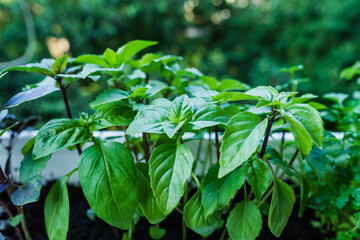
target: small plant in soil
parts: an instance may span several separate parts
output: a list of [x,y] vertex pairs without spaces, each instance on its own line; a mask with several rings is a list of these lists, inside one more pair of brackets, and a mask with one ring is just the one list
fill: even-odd
[[[181,67],[181,57],[171,55],[145,54],[139,59],[133,59],[134,55],[146,48],[153,46],[156,42],[136,40],[128,43],[116,50],[107,49],[102,55],[86,54],[71,60],[67,55],[57,59],[44,59],[39,63],[10,67],[4,71],[25,71],[46,75],[44,82],[32,84],[24,91],[13,97],[2,109],[6,109],[53,92],[60,92],[65,106],[66,118],[52,119],[41,128],[36,137],[28,142],[22,150],[25,155],[20,172],[22,186],[31,186],[31,194],[39,194],[42,184],[37,184],[51,154],[65,148],[76,147],[79,154],[78,167],[60,179],[54,184],[47,197],[44,209],[46,228],[49,239],[66,239],[69,223],[69,198],[67,190],[67,181],[77,170],[82,189],[91,208],[97,216],[112,226],[126,230],[122,239],[131,239],[139,217],[144,217],[154,226],[150,228],[150,237],[160,239],[166,232],[158,226],[172,211],[177,211],[183,215],[182,238],[186,240],[187,232],[191,230],[204,237],[210,236],[217,228],[222,230],[221,239],[227,239],[228,234],[233,240],[256,239],[262,228],[262,214],[268,215],[268,226],[273,234],[279,237],[285,227],[296,200],[293,187],[301,186],[300,215],[304,211],[308,197],[308,187],[296,164],[306,158],[314,147],[321,148],[323,140],[323,122],[318,111],[308,101],[315,97],[309,93],[296,98],[298,80],[293,76],[300,66],[282,70],[291,74],[291,79],[288,86],[280,86],[281,92],[270,86],[251,87],[235,79],[224,79],[220,81],[210,76],[206,76],[194,68]],[[73,82],[85,79],[108,82],[109,88],[102,92],[90,105],[93,113],[80,113],[77,119],[71,113],[67,90]],[[120,130],[118,139],[101,139],[94,137],[94,131],[115,127]],[[281,133],[283,139],[279,142],[270,140],[275,133]],[[23,205],[37,199],[25,198],[16,205]],[[290,141],[284,138],[286,132],[291,132],[295,139]],[[197,150],[191,152],[193,142],[198,142]],[[207,144],[207,153],[203,156],[201,147]],[[216,158],[212,157],[212,148],[216,151]],[[92,143],[87,148],[84,143]]]

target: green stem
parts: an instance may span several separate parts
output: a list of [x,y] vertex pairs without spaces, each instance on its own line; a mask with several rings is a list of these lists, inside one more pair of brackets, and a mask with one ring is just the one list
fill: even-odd
[[195,160],[198,161],[200,160],[200,156],[202,144],[203,139],[201,139],[200,138],[199,143],[196,156]]
[[271,195],[273,191],[273,185],[270,189],[262,199],[257,205],[258,208],[260,208],[266,201]]
[[131,150],[130,143],[128,135],[125,133],[126,129],[126,127],[123,127],[123,130],[125,139],[126,145],[129,150],[130,152]]
[[[182,208],[184,211],[184,208],[188,200],[188,184],[186,181],[184,188],[184,192]],[[184,219],[182,219],[182,240],[186,240],[187,236],[187,229]]]
[[191,176],[192,176],[198,188],[202,187],[201,186],[200,182],[195,173],[191,172]]

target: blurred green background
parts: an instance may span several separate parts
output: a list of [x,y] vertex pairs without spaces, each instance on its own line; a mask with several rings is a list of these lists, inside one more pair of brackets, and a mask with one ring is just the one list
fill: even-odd
[[[262,85],[275,85],[287,81],[289,76],[278,71],[279,68],[300,64],[305,66],[299,77],[310,77],[311,82],[301,86],[300,91],[313,93],[321,95],[326,92],[350,92],[358,88],[355,81],[350,82],[339,79],[339,72],[359,59],[360,47],[360,15],[359,0],[191,0],[186,1],[174,0],[63,0],[59,1],[39,0],[0,0],[0,68],[4,68],[10,60],[16,59],[26,53],[22,60],[35,62],[44,57],[56,57],[68,50],[72,56],[88,53],[100,54],[108,47],[115,49],[128,41],[138,39],[159,41],[159,45],[148,50],[184,56],[184,65],[196,67],[205,74],[221,78],[229,77],[238,79],[253,86]],[[62,102],[57,102],[57,92],[44,99],[29,103],[15,110],[18,115],[40,114],[45,118],[64,116]],[[39,76],[26,73],[11,73],[2,79],[0,102],[5,102],[25,85],[41,79]],[[87,111],[86,105],[101,88],[97,83],[83,82],[72,87],[70,98],[76,99],[72,104],[74,110]],[[35,25],[31,27],[31,18]]]

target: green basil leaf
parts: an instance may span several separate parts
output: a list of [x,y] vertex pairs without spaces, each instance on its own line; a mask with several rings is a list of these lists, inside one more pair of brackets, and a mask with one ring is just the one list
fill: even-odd
[[165,229],[160,228],[156,226],[151,226],[149,230],[149,234],[151,238],[156,240],[161,239],[163,238],[166,233]]
[[113,102],[102,105],[100,108],[99,107],[96,111],[91,117],[92,125],[90,125],[94,128],[90,130],[96,130],[105,128],[113,126],[127,126],[131,123],[135,116],[135,112],[133,112],[132,108],[120,102]]
[[322,96],[322,98],[327,99],[328,99],[337,103],[340,105],[343,105],[344,101],[350,96],[348,94],[340,93],[327,93]]
[[250,95],[245,93],[239,92],[222,92],[217,95],[212,97],[213,101],[216,101],[221,103],[229,101],[234,101],[251,100],[259,100],[259,97]]
[[176,124],[173,122],[168,121],[164,121],[163,123],[162,121],[163,128],[165,132],[168,136],[170,138],[171,138],[177,133],[180,128],[184,125],[185,121],[179,122],[181,123]]
[[168,119],[169,111],[166,109],[160,106],[152,106],[144,109],[137,113],[134,120],[129,126],[126,132],[126,134],[132,134],[144,132],[151,133],[164,133],[163,126],[162,122],[167,120]]
[[248,112],[240,112],[240,113],[232,117],[226,127],[225,132],[223,138],[223,142],[220,149],[220,164],[219,177],[223,177],[225,175],[238,167],[243,163],[248,160],[251,155],[255,152],[260,142],[264,135],[267,126],[268,120],[267,118],[263,120],[255,114]]
[[194,68],[188,68],[184,69],[178,70],[176,72],[176,75],[185,76],[183,75],[193,77],[203,76],[203,75],[198,69]]
[[171,103],[170,110],[169,119],[175,123],[179,123],[183,121],[187,122],[188,121],[190,120],[193,114],[193,106],[189,99],[187,95],[182,95],[178,97],[174,99],[175,100]]
[[36,160],[34,160],[32,156],[33,148],[31,148],[26,154],[24,158],[21,163],[20,170],[20,179],[22,183],[26,183],[29,180],[36,176],[40,176],[48,161],[51,157],[51,154],[48,155],[44,157],[42,157]]
[[59,90],[60,89],[56,87],[44,86],[40,86],[35,88],[34,88],[18,93],[9,99],[7,103],[0,108],[1,110],[11,108],[19,105],[25,102],[33,100],[47,95],[55,91]]
[[17,215],[13,217],[9,218],[9,224],[13,227],[15,227],[20,224],[24,216],[22,214],[18,214],[20,215]]
[[78,119],[54,119],[45,124],[39,131],[35,141],[33,153],[33,158],[36,159],[47,156],[52,153],[71,146],[90,140],[93,136],[87,127],[83,126],[82,121]]
[[224,110],[220,107],[214,104],[210,103],[206,103],[199,106],[197,110],[193,116],[191,121],[190,122],[190,123],[193,127],[193,129],[200,129],[217,125],[221,124],[225,125],[229,120],[229,119]]
[[51,68],[53,74],[55,75],[63,73],[67,65],[68,57],[68,55],[67,54],[63,55],[63,56],[56,59]]
[[139,204],[142,211],[147,220],[152,224],[156,224],[162,221],[165,217],[163,213],[161,211],[157,203],[150,186],[149,165],[146,163],[137,163],[136,166],[138,170],[139,180]]
[[222,209],[229,204],[230,200],[234,197],[238,189],[240,189],[243,184],[245,179],[243,169],[239,168],[221,178],[218,178],[219,164],[215,164],[214,166],[210,168],[208,172],[204,178],[202,182],[201,196],[201,202],[204,210],[205,218],[211,215],[217,211]]
[[37,73],[44,75],[53,77],[53,74],[51,70],[51,67],[54,61],[53,59],[44,59],[39,63],[32,63],[24,65],[21,65],[7,68],[2,72],[15,71],[21,71]]
[[248,90],[251,88],[246,84],[245,84],[238,80],[232,79],[225,79],[223,80],[222,80],[216,90],[217,90],[220,92],[229,91],[244,90]]
[[25,156],[30,150],[31,149],[32,149],[35,142],[36,136],[32,138],[27,142],[25,144],[22,148],[21,151],[22,154],[25,158]]
[[255,196],[257,201],[260,201],[263,195],[266,191],[269,185],[269,181],[271,180],[271,175],[269,169],[269,168],[266,163],[262,160],[258,159],[254,159],[254,160],[246,162],[244,165],[245,172],[249,183],[251,187],[251,189]]
[[80,182],[85,196],[90,206],[94,211],[98,217],[102,219],[109,224],[125,230],[130,227],[132,220],[138,206],[138,179],[133,156],[125,146],[117,142],[110,141],[104,142],[96,141],[96,143],[88,148],[81,154],[78,167]]
[[[90,77],[96,75],[100,75],[107,74],[113,76],[118,76],[123,74],[124,72],[124,65],[119,66],[121,67],[117,67],[111,68],[113,67],[108,68],[104,68],[97,66],[99,65],[91,64],[86,64],[78,75],[82,78]],[[94,79],[92,80],[96,80],[98,79]]]
[[117,59],[116,59],[117,57],[115,51],[109,48],[108,48],[104,51],[103,56],[104,57],[106,62],[107,62],[109,66],[114,67],[118,66],[117,65]]
[[278,91],[270,86],[268,87],[264,86],[260,86],[253,89],[246,91],[245,94],[260,98],[268,102],[273,102],[274,98],[279,94]]
[[272,233],[277,237],[279,237],[285,227],[289,217],[290,217],[295,201],[295,195],[293,189],[286,183],[279,179],[275,178],[274,180],[274,184],[272,197],[270,207],[268,221],[268,225]]
[[211,90],[217,90],[218,88],[218,80],[210,76],[201,76],[199,77],[201,81],[207,85],[208,85]]
[[128,43],[119,48],[116,52],[117,64],[120,65],[120,64],[125,62],[131,58],[134,55],[142,50],[146,48],[157,44],[157,42],[153,41],[136,40],[134,41],[128,42]]
[[296,143],[300,151],[303,156],[309,155],[312,148],[313,142],[320,148],[322,147],[323,133],[323,122],[318,111],[311,107],[305,104],[296,104],[288,106],[285,111],[281,111],[286,121],[289,123],[291,132],[292,132],[295,138]]
[[120,101],[129,97],[129,94],[125,91],[118,89],[112,89],[105,91],[97,96],[96,100],[90,103],[90,107],[93,108],[95,108],[101,105],[112,102]]
[[164,215],[167,215],[176,207],[184,193],[184,184],[190,176],[194,160],[191,152],[185,144],[162,144],[153,151],[149,161],[149,172],[151,185],[154,195],[159,206]]
[[331,186],[334,186],[334,181],[335,177],[334,175],[334,171],[332,167],[329,163],[328,157],[326,155],[324,151],[314,146],[310,154],[306,159],[307,163],[311,166],[315,173],[320,183],[325,183]]
[[45,225],[47,234],[50,240],[66,240],[69,224],[69,211],[70,213],[69,199],[67,187],[67,181],[70,176],[66,175],[57,181],[52,187],[46,198],[45,205],[44,204]]
[[233,240],[254,240],[259,235],[262,228],[262,219],[261,214],[259,210],[253,202],[247,199],[235,205],[234,209],[231,211],[229,216],[227,220],[226,226],[229,234]]
[[144,99],[145,99],[147,89],[149,88],[145,86],[138,86],[132,89],[133,91],[129,96],[129,97],[127,98],[132,99],[136,101],[140,101]]
[[215,231],[221,223],[221,212],[217,212],[210,216],[206,217],[204,211],[203,207],[201,203],[202,201],[201,192],[199,189],[195,194],[186,204],[183,211],[183,218],[187,226],[188,227],[197,233],[205,237],[209,235]]
[[11,195],[11,200],[14,205],[21,206],[30,203],[38,201],[40,194],[40,193],[42,186],[42,177],[40,176],[34,176],[33,178],[29,179]]
[[102,67],[110,67],[103,56],[101,55],[88,54],[84,54],[76,58],[73,62],[74,63],[82,63],[95,64]]

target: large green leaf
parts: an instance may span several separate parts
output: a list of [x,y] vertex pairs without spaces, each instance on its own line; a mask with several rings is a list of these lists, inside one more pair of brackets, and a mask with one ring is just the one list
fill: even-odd
[[134,55],[142,50],[146,48],[157,44],[158,43],[154,41],[134,40],[124,45],[117,50],[116,53],[117,64],[120,64],[125,62],[128,60]]
[[278,95],[278,91],[275,89],[271,87],[262,86],[258,86],[258,87],[252,89],[245,92],[245,94],[260,98],[266,101],[271,102],[272,102],[277,95]]
[[254,160],[246,162],[244,165],[245,172],[249,183],[251,185],[251,189],[255,196],[258,202],[262,199],[261,198],[268,188],[269,182],[271,179],[271,175],[269,169],[269,168],[266,163],[262,160],[258,159],[254,159]]
[[229,234],[233,240],[253,240],[259,235],[262,228],[262,219],[261,214],[259,210],[253,202],[247,199],[246,199],[240,203],[236,204],[234,208],[231,212],[227,220],[226,226]]
[[224,110],[220,107],[214,104],[210,103],[206,103],[201,105],[200,105],[197,109],[190,122],[194,129],[199,129],[213,126],[221,124],[225,125],[229,120],[229,119]]
[[281,180],[274,178],[274,184],[272,197],[270,207],[268,221],[268,225],[271,231],[276,237],[280,236],[287,223],[288,219],[291,214],[295,200],[295,195],[293,189],[287,184]]
[[162,122],[168,119],[169,111],[166,109],[162,107],[156,106],[152,106],[139,111],[134,120],[129,126],[126,132],[126,134],[132,134],[144,132],[151,133],[164,133],[163,126]]
[[223,137],[223,142],[220,149],[220,164],[219,177],[223,177],[225,175],[238,167],[243,163],[248,160],[251,155],[255,152],[260,142],[264,135],[267,126],[268,120],[267,118],[263,120],[255,114],[248,112],[240,112],[231,118],[225,129],[225,133]]
[[222,103],[228,101],[233,101],[252,100],[259,100],[259,97],[250,95],[245,93],[239,92],[222,92],[213,97],[212,96],[213,101],[218,101],[216,102]]
[[323,124],[322,120],[318,111],[308,105],[304,104],[294,104],[287,107],[285,111],[282,111],[283,116],[290,125],[290,129],[293,134],[295,138],[296,143],[299,149],[303,156],[309,155],[312,148],[313,142],[320,148],[322,147],[323,133]]
[[225,79],[221,81],[216,90],[217,90],[220,92],[228,91],[241,90],[248,90],[251,88],[246,84],[245,84],[238,80],[232,79]]
[[84,63],[95,64],[102,67],[109,67],[109,66],[105,59],[102,55],[86,54],[85,54],[76,58],[73,62],[76,63]]
[[131,123],[135,116],[135,112],[128,106],[120,102],[111,102],[113,103],[109,103],[102,105],[91,117],[92,125],[95,128],[90,130],[96,130],[105,128],[113,126],[127,126]]
[[48,236],[50,240],[66,240],[68,230],[69,222],[69,211],[70,213],[69,199],[67,187],[67,181],[70,176],[66,175],[57,181],[52,187],[50,191],[47,196],[44,207],[45,223],[46,231]]
[[40,86],[35,88],[34,88],[18,93],[9,99],[8,102],[3,105],[0,109],[0,110],[5,109],[11,108],[19,105],[25,102],[33,100],[47,95],[53,92],[58,90],[60,88],[48,86]]
[[187,226],[194,231],[199,234],[206,237],[215,231],[221,223],[221,212],[217,212],[210,216],[206,217],[204,211],[202,204],[201,205],[202,199],[201,192],[199,189],[195,194],[186,204],[183,211],[183,218]]
[[31,63],[29,64],[16,66],[7,68],[1,72],[16,71],[21,71],[37,73],[48,76],[53,76],[53,74],[51,70],[51,67],[55,60],[51,59],[44,59],[39,63]]
[[91,64],[86,64],[83,68],[81,72],[76,75],[80,76],[82,78],[90,77],[91,78],[95,81],[99,79],[97,78],[94,79],[94,76],[100,76],[104,74],[108,74],[109,75],[118,77],[124,73],[124,65],[120,65],[122,66],[111,68],[113,67],[108,68],[104,68],[97,66],[99,65]]
[[20,179],[22,183],[25,183],[30,179],[36,176],[40,176],[47,163],[51,156],[52,155],[48,155],[35,160],[34,160],[32,156],[33,148],[31,148],[26,154],[24,158],[21,163],[20,170]]
[[40,194],[40,193],[42,186],[42,177],[40,176],[35,176],[32,178],[27,180],[21,187],[17,188],[15,192],[11,195],[11,200],[14,205],[18,205],[19,206],[38,201]]
[[178,97],[174,99],[175,100],[171,103],[170,110],[169,119],[175,123],[179,123],[183,121],[187,122],[188,121],[190,120],[193,114],[193,106],[189,99],[187,95],[182,95]]
[[90,103],[90,107],[95,108],[99,106],[107,103],[119,101],[124,99],[128,98],[129,95],[130,94],[125,91],[118,89],[112,89],[105,91],[97,96],[96,100]]
[[238,189],[240,189],[243,184],[245,179],[243,169],[239,168],[221,178],[218,178],[219,164],[215,164],[214,166],[210,168],[208,172],[204,178],[202,182],[201,196],[201,202],[204,209],[204,213],[206,217],[211,215],[218,210],[222,209],[229,204],[230,200],[234,197]]
[[149,172],[151,185],[154,195],[159,206],[164,215],[167,215],[176,207],[184,193],[184,184],[190,176],[193,163],[194,160],[191,151],[183,144],[162,144],[153,151],[149,161]]
[[156,224],[162,221],[165,217],[163,213],[161,211],[157,203],[150,186],[149,165],[146,163],[137,163],[136,166],[138,170],[139,180],[139,204],[142,211],[147,220],[152,224]]
[[133,156],[125,146],[117,142],[110,141],[104,142],[96,141],[96,143],[88,148],[81,154],[78,167],[79,171],[79,178],[85,196],[90,206],[99,217],[109,224],[124,229],[129,228],[138,205],[138,179]]
[[33,158],[36,159],[47,156],[52,153],[79,143],[85,142],[91,139],[92,135],[88,128],[82,123],[82,120],[76,119],[54,119],[45,124],[39,131],[35,141],[33,153]]

